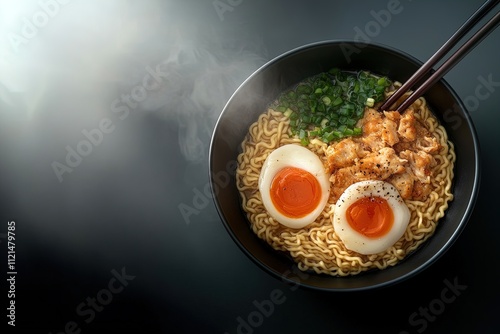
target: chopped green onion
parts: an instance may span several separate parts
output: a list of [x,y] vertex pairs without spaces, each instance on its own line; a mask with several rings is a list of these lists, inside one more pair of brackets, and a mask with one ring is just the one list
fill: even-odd
[[334,68],[329,71],[320,74],[303,81],[294,88],[287,91],[280,96],[274,109],[283,113],[290,121],[290,129],[292,134],[300,139],[303,145],[308,145],[310,138],[317,138],[327,143],[348,136],[358,136],[362,134],[362,129],[356,126],[357,122],[362,118],[366,107],[372,107],[378,102],[383,100],[386,88],[392,84],[386,77],[377,77],[367,71],[347,72]]
[[333,102],[333,106],[338,106],[342,104],[343,102],[342,98],[340,96],[336,98]]
[[346,136],[352,136],[354,132],[352,129],[348,128],[346,128],[343,133]]
[[347,120],[345,123],[347,126],[352,127],[357,123],[357,120],[352,118],[348,119]]
[[373,107],[375,102],[376,101],[372,98],[367,98],[366,101],[365,105],[369,107]]
[[329,104],[330,106],[331,100],[328,96],[324,96],[322,99],[323,103],[328,106]]
[[312,90],[313,89],[309,86],[304,84],[297,86],[297,93],[302,94],[310,94]]

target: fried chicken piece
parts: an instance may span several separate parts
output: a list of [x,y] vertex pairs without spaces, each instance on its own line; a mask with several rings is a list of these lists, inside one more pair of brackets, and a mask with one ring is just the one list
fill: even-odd
[[354,164],[356,159],[362,157],[367,154],[360,145],[355,142],[350,137],[341,141],[334,145],[330,145],[326,150],[327,162],[327,166],[329,170],[345,167]]
[[383,180],[394,174],[402,173],[405,169],[406,160],[402,159],[398,156],[393,148],[388,147],[384,147],[377,152],[374,152],[361,159],[357,165],[359,170],[356,174],[362,173],[364,175],[370,175],[379,180]]
[[393,175],[387,179],[387,182],[391,183],[398,191],[403,199],[408,199],[412,197],[414,183],[415,181],[415,177],[411,175],[411,170],[408,170],[402,173]]
[[413,110],[409,109],[404,112],[399,122],[398,130],[397,131],[400,136],[406,141],[413,141],[416,139],[417,135],[417,130],[415,125],[417,121],[416,120]]
[[398,117],[392,112],[384,112],[384,115],[389,115],[389,117],[382,117],[382,114],[374,109],[368,109],[365,113],[365,117],[362,123],[363,135],[362,142],[373,151],[377,151],[386,146],[390,146],[390,147],[399,142],[399,138],[397,130],[398,126],[396,121]]
[[408,161],[410,169],[415,176],[418,180],[424,183],[429,183],[432,165],[435,164],[434,158],[429,154],[423,151],[414,152],[409,150],[405,150],[400,153],[400,156]]

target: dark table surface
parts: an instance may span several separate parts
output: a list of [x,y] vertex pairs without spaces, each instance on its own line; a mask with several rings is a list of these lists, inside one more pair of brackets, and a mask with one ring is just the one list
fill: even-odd
[[[498,154],[500,114],[500,63],[498,59],[499,30],[492,33],[444,77],[468,107],[481,144],[482,178],[479,198],[468,225],[451,249],[424,272],[396,285],[372,291],[349,293],[328,293],[306,289],[293,289],[260,269],[242,253],[224,229],[208,191],[208,147],[214,124],[228,98],[243,80],[265,62],[289,50],[313,42],[335,39],[355,39],[392,46],[425,62],[483,2],[475,1],[265,1],[261,0],[173,1],[48,1],[0,5],[1,40],[0,67],[0,238],[2,281],[16,284],[2,284],[2,325],[11,332],[28,333],[336,333],[490,333],[499,332],[498,245]],[[14,274],[8,274],[8,232],[13,220],[15,225]],[[8,325],[11,303],[15,302],[15,327]],[[179,208],[188,206],[194,209],[188,215]]]

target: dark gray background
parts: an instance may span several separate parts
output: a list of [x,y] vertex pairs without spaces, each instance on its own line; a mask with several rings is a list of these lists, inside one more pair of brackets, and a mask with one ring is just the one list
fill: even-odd
[[[469,107],[482,148],[482,180],[479,198],[468,226],[453,247],[426,271],[402,283],[371,292],[349,293],[327,293],[302,289],[295,290],[261,270],[242,253],[225,230],[210,198],[202,194],[208,190],[208,148],[212,129],[225,102],[244,79],[265,62],[289,50],[313,42],[334,39],[360,39],[360,29],[374,42],[397,48],[425,62],[483,2],[479,1],[295,1],[133,1],[87,2],[75,1],[46,7],[53,14],[45,23],[41,16],[37,33],[15,48],[12,43],[13,33],[20,34],[24,21],[43,9],[37,1],[16,11],[4,4],[2,22],[0,129],[0,232],[7,233],[7,221],[16,220],[16,330],[21,333],[59,333],[73,320],[82,333],[304,333],[403,333],[498,333],[498,226],[498,149],[500,90],[500,67],[497,54],[500,31],[495,31],[444,77]],[[81,131],[95,129],[103,119],[111,120],[113,128],[60,183],[51,165],[55,161],[64,163],[68,146],[74,149],[85,138]],[[149,71],[161,63],[161,83],[125,116],[112,108],[115,100],[141,86]],[[135,277],[91,319],[76,312],[79,305],[99,295],[104,298],[114,271],[123,271]],[[281,292],[280,304],[259,320],[256,305]],[[0,240],[2,276],[6,273],[7,244],[3,233]],[[179,207],[196,207],[196,212],[186,218]],[[459,284],[455,299],[442,302],[452,296],[449,285]],[[489,78],[494,82],[489,91],[478,87]],[[2,287],[2,308],[5,314],[7,287]],[[382,16],[394,4],[399,13]],[[239,319],[258,325],[244,329]],[[421,312],[431,306],[427,319]],[[2,313],[2,327],[8,321]]]

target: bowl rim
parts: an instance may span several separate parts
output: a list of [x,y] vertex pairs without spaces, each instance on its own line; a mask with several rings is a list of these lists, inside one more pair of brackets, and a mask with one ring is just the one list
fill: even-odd
[[362,48],[367,46],[374,47],[401,57],[419,66],[424,65],[422,61],[402,50],[386,44],[370,42],[362,42],[351,39],[328,39],[305,44],[286,51],[272,58],[258,68],[243,81],[231,95],[225,104],[214,126],[209,146],[208,163],[209,182],[213,200],[220,218],[226,230],[236,244],[250,260],[256,264],[264,271],[279,280],[297,285],[298,287],[319,291],[338,292],[361,291],[372,290],[390,286],[400,283],[420,273],[428,268],[445,254],[452,246],[464,230],[471,216],[477,201],[480,186],[481,174],[481,151],[477,132],[469,112],[462,100],[449,83],[443,77],[437,82],[443,85],[463,112],[464,119],[471,134],[474,151],[474,162],[475,170],[472,189],[465,211],[453,232],[440,249],[421,264],[410,271],[393,279],[376,284],[359,287],[336,288],[322,287],[308,284],[300,280],[293,280],[261,262],[239,240],[224,215],[215,190],[215,181],[213,177],[213,161],[215,136],[225,113],[227,109],[238,94],[253,78],[259,75],[274,64],[294,54],[318,47],[344,43]]

